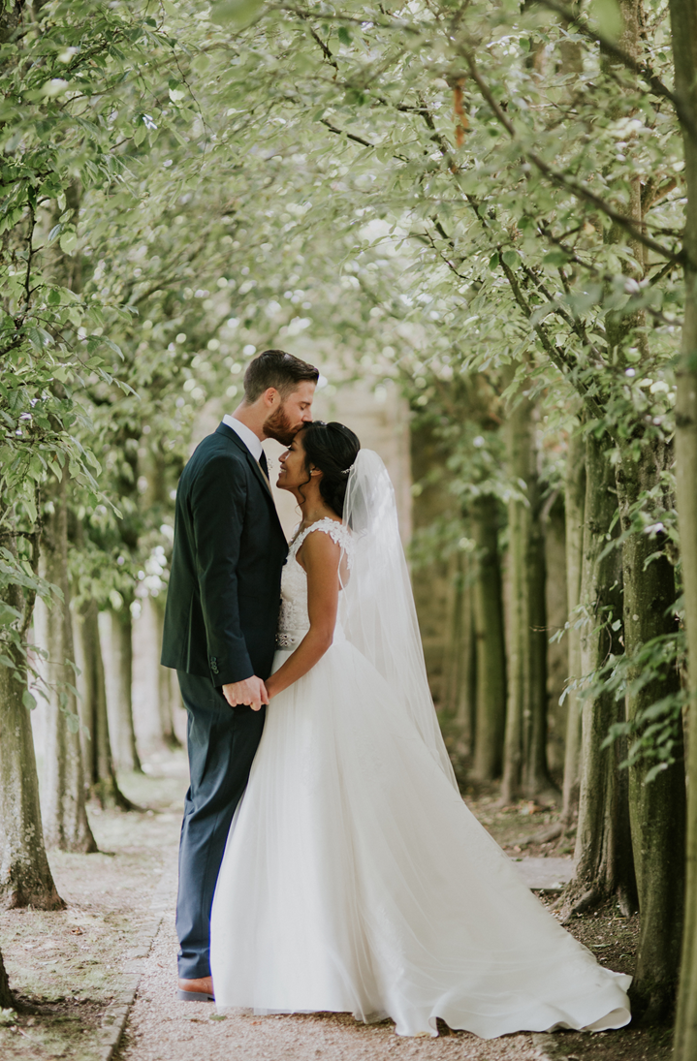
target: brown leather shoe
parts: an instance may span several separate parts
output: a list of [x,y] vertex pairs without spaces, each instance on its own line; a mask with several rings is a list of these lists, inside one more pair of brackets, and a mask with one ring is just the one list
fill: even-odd
[[209,977],[194,979],[179,979],[177,996],[179,1000],[197,1002],[215,1002],[212,979],[209,975]]

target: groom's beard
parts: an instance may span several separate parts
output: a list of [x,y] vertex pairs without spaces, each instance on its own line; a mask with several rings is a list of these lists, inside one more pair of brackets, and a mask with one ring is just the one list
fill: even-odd
[[302,425],[296,427],[292,424],[283,404],[281,404],[276,411],[269,416],[264,423],[263,430],[266,437],[272,438],[284,445],[289,446],[293,440],[294,436]]

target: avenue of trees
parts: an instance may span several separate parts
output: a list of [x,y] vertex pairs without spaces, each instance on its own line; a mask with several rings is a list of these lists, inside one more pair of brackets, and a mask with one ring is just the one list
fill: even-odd
[[[342,377],[400,389],[411,405],[417,529],[412,550],[418,596],[438,569],[447,584],[447,642],[437,683],[444,727],[473,778],[501,782],[503,800],[560,798],[563,828],[576,838],[577,873],[562,898],[565,917],[610,899],[642,919],[632,1004],[638,1019],[661,1020],[676,1011],[675,1057],[687,1061],[697,1055],[697,740],[697,371],[697,6],[693,0],[415,0],[411,3],[195,2],[13,2],[0,14],[0,274],[0,901],[7,907],[61,908],[45,850],[94,851],[86,801],[128,809],[116,771],[139,769],[131,706],[132,617],[146,597],[160,617],[172,531],[173,495],[197,414],[212,397],[237,402],[243,368],[255,351],[277,345],[327,358]],[[553,526],[564,542],[565,621],[555,634],[547,621],[547,567]],[[40,805],[30,714],[38,694],[46,698],[47,739]],[[563,711],[549,701],[553,633],[566,662]],[[549,769],[550,714],[565,720],[562,771]],[[102,647],[109,637],[117,707],[107,712]],[[10,997],[0,961],[0,1006]],[[162,690],[162,732],[172,734]]]

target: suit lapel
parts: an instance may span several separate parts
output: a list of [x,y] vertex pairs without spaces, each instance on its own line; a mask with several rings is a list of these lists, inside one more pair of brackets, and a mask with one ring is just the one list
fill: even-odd
[[247,447],[242,440],[233,429],[229,428],[226,424],[221,423],[217,429],[216,433],[220,433],[234,443],[244,456],[261,486],[272,507],[278,527],[283,536],[285,542],[285,536],[279,520],[269,480]]

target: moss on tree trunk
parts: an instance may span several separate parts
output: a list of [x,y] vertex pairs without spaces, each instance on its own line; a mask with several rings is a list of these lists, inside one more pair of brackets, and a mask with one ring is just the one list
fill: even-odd
[[4,964],[1,951],[0,953],[0,1008],[7,1008],[11,1007],[13,1001],[8,978]]
[[478,552],[476,573],[473,585],[473,594],[476,649],[476,711],[474,773],[481,780],[491,780],[500,775],[502,770],[506,707],[506,671],[501,570],[498,546],[499,508],[496,498],[483,495],[473,503],[471,512],[473,533]]
[[[570,436],[567,456],[565,494],[567,597],[567,607],[570,625],[566,633],[568,643],[569,679],[572,684],[582,678],[580,617],[577,612],[581,599],[583,560],[583,536],[586,481],[585,442],[581,433]],[[581,706],[577,688],[571,688],[567,694],[567,714],[562,809],[561,822],[566,827],[570,826],[577,817],[580,789],[582,727]]]
[[[40,909],[62,909],[66,906],[56,890],[46,854],[39,799],[39,787],[30,713],[23,700],[27,690],[27,672],[24,657],[10,645],[5,645],[5,653],[13,659],[14,667],[0,666],[0,905],[6,908],[34,907]],[[10,586],[2,598],[10,605],[25,613],[25,626],[29,624],[30,601],[24,599],[18,586]],[[11,535],[2,535],[0,545],[14,552],[15,544]]]
[[89,737],[83,746],[86,782],[91,796],[103,807],[117,807],[123,810],[134,810],[134,805],[124,796],[119,787],[113,765],[106,702],[106,690],[99,632],[99,620],[97,602],[91,599],[83,606],[77,625],[82,649],[80,664],[82,672],[79,684],[81,696],[80,713],[83,723],[89,731]]
[[[629,802],[632,840],[641,922],[641,932],[631,993],[634,1013],[648,1019],[662,1019],[672,1009],[677,985],[684,907],[686,798],[682,745],[675,748],[677,760],[648,784],[643,781],[649,765],[641,759],[629,768]],[[661,543],[632,528],[630,510],[643,492],[656,489],[671,457],[662,443],[645,444],[638,459],[626,452],[616,470],[619,504],[625,540],[622,551],[624,597],[623,622],[625,651],[630,657],[648,640],[677,630],[672,608],[676,599],[674,570],[665,553],[655,558]],[[635,679],[642,677],[638,665],[629,677],[626,710],[628,720],[667,695],[679,691],[679,677],[676,669],[667,670],[659,679],[644,685]]]
[[[582,742],[579,810],[575,856],[577,860],[576,875],[564,891],[561,901],[564,918],[600,903],[609,897],[617,896],[626,915],[637,909],[629,819],[627,773],[618,769],[624,750],[619,741],[610,748],[601,748],[610,727],[624,715],[612,692],[603,691],[582,700]],[[605,551],[617,507],[614,469],[608,458],[606,443],[589,435],[586,441],[586,488],[584,504],[583,558],[580,599],[585,615],[581,636],[581,670],[584,675],[597,671],[610,653],[622,654],[620,623],[622,612],[621,565],[619,550]]]
[[474,634],[472,608],[472,589],[470,583],[470,557],[461,550],[453,554],[450,567],[450,590],[446,626],[449,636],[444,655],[442,709],[445,715],[445,726],[454,739],[455,750],[458,756],[470,756],[474,745],[475,665],[474,654]]
[[45,523],[43,557],[43,574],[47,580],[60,588],[63,597],[44,618],[41,640],[49,655],[46,671],[49,688],[47,714],[45,781],[42,791],[43,818],[47,845],[64,851],[85,853],[98,850],[87,819],[85,800],[86,794],[75,688],[75,658],[70,603],[70,589],[68,576],[67,501],[67,470],[53,493],[52,504]]
[[132,697],[133,655],[132,646],[132,620],[129,607],[126,603],[118,612],[113,611],[107,614],[108,643],[113,673],[113,680],[108,704],[109,726],[113,753],[118,770],[129,772],[142,771],[137,748],[133,720]]
[[[677,491],[683,579],[685,591],[685,622],[688,642],[689,684],[692,695],[689,707],[687,861],[686,908],[675,1038],[675,1061],[692,1061],[697,1055],[697,738],[697,582],[697,394],[697,141],[683,126],[687,196],[686,221],[684,236],[686,298],[680,361],[678,368],[678,390],[676,412]],[[671,23],[675,72],[675,89],[692,118],[697,114],[697,6],[693,0],[670,0]]]
[[532,797],[553,791],[547,768],[546,752],[547,708],[547,648],[544,541],[540,515],[540,492],[533,404],[524,395],[513,405],[505,426],[506,451],[509,476],[524,494],[509,501],[510,643],[509,647],[508,688],[502,797],[507,803],[521,795]]
[[22,700],[27,687],[25,669],[21,658],[15,658],[16,671],[0,666],[0,905],[6,908],[31,907],[50,910],[62,909],[66,906],[57,892],[46,855],[39,800],[38,779],[29,711]]

